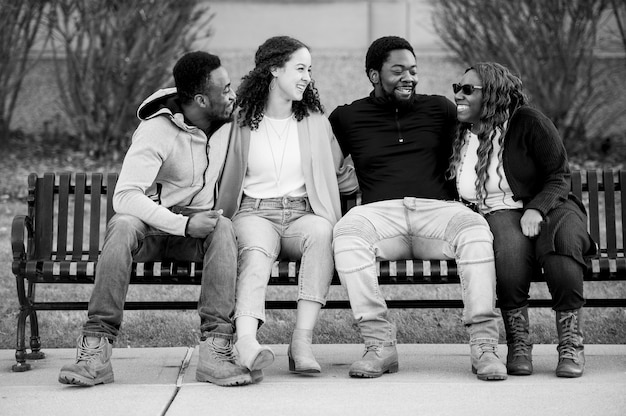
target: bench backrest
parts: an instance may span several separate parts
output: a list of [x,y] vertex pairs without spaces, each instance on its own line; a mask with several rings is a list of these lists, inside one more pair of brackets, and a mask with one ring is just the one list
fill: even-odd
[[[75,173],[47,173],[42,176],[32,173],[29,177],[28,216],[33,219],[35,232],[29,248],[36,251],[27,254],[29,259],[49,259],[79,261],[83,260],[96,261],[103,242],[106,224],[113,214],[112,198],[118,175],[114,173]],[[623,192],[622,184],[626,183],[626,172],[606,170],[583,172],[576,171],[572,173],[572,190],[583,202],[587,208],[590,234],[599,245],[601,254],[612,258],[623,256],[626,236],[623,219],[626,215],[626,205],[622,204]],[[356,203],[354,199],[342,200],[344,211]]]

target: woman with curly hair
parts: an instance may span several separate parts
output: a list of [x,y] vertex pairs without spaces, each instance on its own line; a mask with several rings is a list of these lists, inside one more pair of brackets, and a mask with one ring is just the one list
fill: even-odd
[[[236,294],[235,326],[237,339],[236,344],[240,364],[254,372],[273,363],[274,355],[270,348],[260,345],[256,337],[257,329],[265,320],[265,294],[272,267],[277,258],[300,260],[296,321],[288,352],[290,371],[300,373],[319,373],[321,369],[312,352],[312,333],[321,308],[324,304],[334,271],[332,248],[332,229],[341,216],[340,192],[354,192],[358,187],[353,167],[344,163],[344,158],[326,117],[311,76],[311,56],[307,45],[288,36],[271,37],[259,47],[255,55],[255,68],[246,75],[237,91],[238,105],[231,132],[230,142],[217,202],[227,216],[233,215],[233,223],[239,246],[239,271]],[[261,379],[256,372],[255,381]]]
[[496,291],[505,326],[508,347],[507,372],[513,375],[529,375],[533,372],[528,315],[529,290],[533,274],[542,267],[552,299],[552,307],[556,312],[556,321],[559,343],[557,348],[559,357],[556,373],[557,377],[581,377],[585,363],[582,331],[583,277],[586,268],[584,256],[595,251],[595,245],[587,231],[586,211],[581,202],[570,192],[570,171],[565,149],[555,126],[544,114],[528,105],[521,80],[500,64],[486,62],[477,64],[467,69],[460,82],[453,85],[459,124],[449,171],[449,178],[455,178],[459,195],[486,218],[493,234],[497,277]]

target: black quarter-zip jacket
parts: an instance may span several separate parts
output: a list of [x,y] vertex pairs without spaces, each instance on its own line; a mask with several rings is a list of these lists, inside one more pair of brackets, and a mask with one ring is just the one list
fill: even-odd
[[385,200],[413,197],[447,200],[456,198],[454,183],[445,179],[445,172],[448,167],[456,125],[456,106],[447,98],[437,95],[417,95],[408,103],[399,103],[391,99],[375,97],[372,91],[370,96],[336,108],[328,117],[335,135],[345,156],[351,155],[354,162],[362,196],[362,204]]

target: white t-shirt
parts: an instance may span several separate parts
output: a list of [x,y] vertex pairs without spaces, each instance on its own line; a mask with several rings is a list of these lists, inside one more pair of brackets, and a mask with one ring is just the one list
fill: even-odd
[[257,129],[251,132],[247,171],[244,179],[243,188],[244,195],[261,199],[287,196],[292,197],[301,197],[306,196],[305,182],[301,164],[297,122],[293,116],[285,119],[274,119],[264,116]]
[[464,199],[472,203],[477,204],[481,212],[486,213],[493,211],[504,209],[515,209],[524,207],[522,202],[513,200],[513,195],[502,165],[498,166],[498,155],[501,147],[498,142],[500,131],[498,132],[493,140],[494,144],[488,167],[488,171],[489,177],[486,183],[486,188],[487,196],[484,203],[479,203],[476,193],[476,182],[477,176],[475,168],[478,161],[478,157],[477,152],[479,144],[478,136],[467,130],[465,144],[461,150],[463,156],[457,172],[457,188],[460,196]]

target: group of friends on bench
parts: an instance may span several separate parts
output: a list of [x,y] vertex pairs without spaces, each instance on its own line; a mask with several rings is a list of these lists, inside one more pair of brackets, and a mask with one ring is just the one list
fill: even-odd
[[[76,361],[61,367],[60,383],[84,386],[113,382],[112,346],[120,330],[133,262],[166,259],[203,262],[203,274],[198,305],[200,333],[196,380],[224,386],[238,386],[262,382],[263,370],[275,361],[273,350],[257,341],[257,330],[266,321],[264,297],[275,259],[300,260],[295,326],[288,349],[289,371],[311,375],[322,371],[312,349],[312,337],[335,270],[345,288],[364,343],[363,355],[348,368],[350,377],[372,378],[399,371],[396,331],[377,280],[377,260],[455,259],[464,303],[462,319],[469,335],[471,369],[480,380],[505,380],[510,375],[531,375],[533,370],[528,311],[529,289],[534,271],[541,266],[551,295],[558,336],[556,377],[580,377],[585,366],[582,325],[584,259],[597,248],[588,233],[585,208],[570,192],[568,157],[558,131],[546,115],[530,106],[520,78],[498,62],[479,62],[466,69],[452,86],[455,103],[444,96],[417,94],[418,68],[415,52],[408,40],[390,35],[375,40],[367,50],[364,70],[373,89],[368,96],[338,107],[326,116],[312,77],[312,57],[307,45],[287,35],[268,38],[255,52],[253,69],[242,78],[236,94],[218,56],[200,50],[182,55],[173,68],[175,87],[160,89],[143,101],[137,112],[140,121],[122,165],[113,200],[115,214],[108,224],[85,322],[77,341]],[[362,202],[342,216],[339,194],[360,192]],[[506,329],[507,359],[498,355],[500,312]]]

